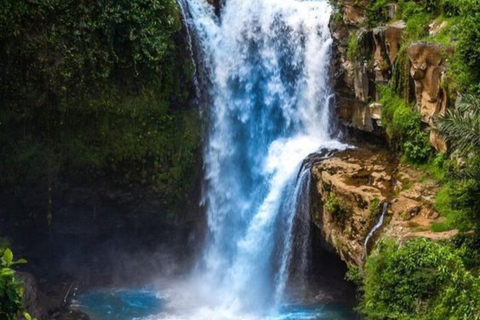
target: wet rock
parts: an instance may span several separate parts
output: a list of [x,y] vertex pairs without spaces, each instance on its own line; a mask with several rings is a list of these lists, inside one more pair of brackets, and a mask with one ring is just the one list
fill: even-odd
[[206,0],[214,7],[216,15],[219,16],[220,14],[221,8],[223,4],[223,1],[221,0]]
[[32,274],[25,272],[16,272],[16,277],[20,280],[24,282],[25,288],[25,295],[24,293],[26,311],[27,310],[32,317],[39,319],[46,319],[51,311],[60,307],[60,302],[55,300],[47,297],[41,292],[38,286],[37,282],[35,278]]
[[406,26],[405,21],[398,21],[387,26],[378,27],[373,30],[373,37],[375,44],[374,61],[375,80],[378,82],[387,82],[390,80],[392,73],[392,69],[396,60],[401,44],[403,32]]

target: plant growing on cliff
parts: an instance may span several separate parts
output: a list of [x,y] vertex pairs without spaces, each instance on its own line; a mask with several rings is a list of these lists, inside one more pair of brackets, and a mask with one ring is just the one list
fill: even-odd
[[392,2],[389,0],[372,0],[374,1],[369,1],[368,5],[366,7],[367,16],[367,20],[368,24],[372,27],[385,22],[388,21],[388,8],[387,6]]
[[25,309],[23,297],[24,293],[24,283],[15,278],[15,271],[11,268],[16,265],[26,263],[24,259],[13,261],[13,252],[7,248],[5,249],[0,249],[0,319],[11,320],[18,320],[20,315],[27,320],[31,320],[32,318]]
[[352,213],[352,208],[349,206],[341,202],[339,198],[334,193],[330,193],[329,197],[326,203],[325,202],[325,207],[329,213],[331,213],[332,216],[334,220],[342,224],[342,226],[351,215]]
[[378,213],[379,211],[380,201],[376,196],[371,202],[369,206],[369,216],[370,218],[374,218]]
[[476,320],[480,319],[480,278],[467,270],[463,261],[464,251],[425,239],[419,238],[402,244],[389,240],[380,241],[372,255],[368,258],[364,271],[364,295],[359,309],[368,319],[377,320],[393,319],[400,320],[453,319],[469,319]]
[[421,129],[421,117],[419,113],[414,111],[412,106],[406,105],[404,100],[397,95],[390,86],[385,86],[380,89],[380,102],[383,106],[382,111],[382,122],[385,126],[391,147],[395,150],[403,153],[406,159],[414,163],[423,163],[427,161],[431,154],[431,149],[429,142],[428,134]]
[[346,54],[349,60],[353,62],[357,60],[357,58],[359,47],[359,42],[358,33],[356,32],[352,32],[349,36],[347,43],[347,49]]

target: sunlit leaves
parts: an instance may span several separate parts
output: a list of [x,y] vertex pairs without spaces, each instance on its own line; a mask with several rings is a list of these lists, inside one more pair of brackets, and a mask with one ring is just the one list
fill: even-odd
[[399,320],[469,319],[480,320],[480,278],[467,271],[462,259],[464,252],[448,245],[444,245],[425,239],[417,239],[398,244],[393,241],[381,241],[366,263],[364,285],[365,294],[360,309],[369,319],[376,320],[394,319]]
[[26,263],[26,260],[22,259],[15,261],[11,250],[7,248],[5,249],[0,248],[0,319],[11,320],[16,320],[20,318],[19,316],[21,313],[26,320],[32,320],[32,317],[25,311],[23,298],[24,292],[24,283],[15,278],[15,272],[11,267],[18,264]]

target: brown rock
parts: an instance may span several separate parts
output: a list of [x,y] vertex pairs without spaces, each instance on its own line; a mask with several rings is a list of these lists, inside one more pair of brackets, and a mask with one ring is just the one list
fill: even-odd
[[365,103],[362,102],[355,99],[352,99],[340,97],[339,100],[339,116],[343,124],[349,127],[364,131],[371,132],[373,131],[373,124],[369,106]]
[[370,113],[371,118],[375,120],[381,120],[382,109],[382,105],[379,103],[373,103],[369,105]]
[[443,153],[447,151],[447,145],[445,140],[434,130],[430,131],[430,136],[429,138],[431,146],[432,146],[438,151]]
[[[414,237],[445,238],[457,233],[452,231],[441,235],[430,232],[433,222],[440,216],[432,209],[432,205],[439,188],[437,182],[426,178],[423,172],[392,160],[390,153],[386,150],[370,146],[362,146],[356,148],[338,152],[331,157],[320,161],[312,160],[312,180],[316,187],[316,191],[312,195],[312,219],[321,231],[325,240],[339,255],[347,264],[352,265],[362,266],[365,258],[364,242],[368,233],[377,221],[379,212],[378,206],[372,209],[373,202],[390,202],[388,216],[383,226],[369,243],[374,244],[376,238],[382,234],[386,236],[400,240]],[[333,196],[337,198],[344,212],[339,216],[339,212],[329,212],[328,203]],[[397,185],[404,185],[401,189],[396,190],[393,181],[398,181]]]
[[406,26],[405,21],[398,21],[385,27],[380,27],[373,29],[373,36],[375,45],[374,58],[374,68],[377,82],[386,82],[390,80],[393,66],[396,60],[399,49],[401,44],[403,32]]
[[373,36],[375,44],[374,61],[375,80],[378,82],[387,82],[390,77],[391,65],[389,57],[387,52],[386,39],[386,27],[378,27],[373,30]]
[[417,107],[420,111],[422,116],[422,121],[433,126],[434,117],[445,112],[447,101],[447,97],[446,90],[441,87],[442,76],[446,70],[446,63],[442,56],[444,49],[441,45],[423,43],[415,43],[410,46],[407,51],[411,62],[411,75],[415,82],[416,95],[417,99]]
[[346,0],[342,1],[344,5],[343,18],[344,23],[348,25],[357,25],[363,23],[366,19],[366,12],[365,8],[369,1],[367,0]]
[[406,23],[402,20],[400,20],[388,25],[385,32],[386,33],[385,38],[385,42],[387,50],[388,55],[390,60],[390,65],[391,63],[392,67],[396,60],[401,44],[404,30],[406,27]]

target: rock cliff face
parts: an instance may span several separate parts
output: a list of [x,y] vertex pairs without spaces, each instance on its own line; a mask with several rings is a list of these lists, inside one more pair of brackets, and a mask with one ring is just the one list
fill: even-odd
[[[382,234],[400,241],[410,237],[447,238],[457,234],[456,230],[440,233],[430,232],[433,222],[443,219],[432,208],[439,188],[438,183],[425,173],[397,161],[394,155],[386,150],[370,145],[364,145],[336,153],[325,161],[318,158],[312,162],[312,176],[316,188],[312,195],[312,213],[313,221],[321,231],[329,248],[338,254],[349,265],[363,266],[365,258],[378,236]],[[381,85],[388,84],[398,92],[403,92],[402,98],[420,114],[425,127],[433,127],[435,117],[446,112],[449,98],[443,82],[445,73],[448,67],[447,59],[452,53],[451,48],[436,44],[421,42],[412,43],[403,20],[395,20],[398,9],[396,1],[392,0],[388,7],[390,23],[369,27],[367,7],[370,1],[359,0],[338,0],[333,2],[335,9],[330,25],[334,41],[333,52],[333,74],[338,116],[342,124],[367,137],[387,137],[382,122],[382,107],[379,95]],[[376,224],[387,202],[386,221],[365,246],[365,240],[372,227]],[[431,129],[430,134],[430,144],[439,151],[446,151],[447,147],[444,141]],[[428,30],[432,36],[446,25],[431,23]]]
[[[424,43],[414,43],[409,47],[407,51],[410,61],[410,74],[415,84],[416,105],[422,116],[422,121],[430,126],[434,126],[434,117],[439,115],[445,113],[448,101],[447,92],[442,86],[442,78],[445,73],[447,66],[446,62],[443,56],[446,49],[439,45]],[[446,151],[447,147],[444,140],[438,137],[437,133],[431,130],[430,137],[430,142],[433,147],[440,151]]]
[[[395,67],[401,72],[406,69],[404,82],[406,99],[416,104],[417,109],[422,115],[423,122],[428,126],[433,126],[433,117],[445,112],[448,99],[446,90],[442,88],[443,75],[447,67],[444,57],[449,54],[449,49],[441,46],[422,42],[415,43],[402,50],[406,24],[401,20],[395,22],[369,29],[365,28],[367,1],[340,0],[335,2],[338,11],[333,17],[330,25],[334,41],[334,80],[337,95],[338,115],[343,125],[358,130],[383,136],[381,117],[381,106],[379,102],[378,87],[393,80],[398,81],[400,79],[393,79]],[[446,151],[446,144],[432,132],[430,139],[432,146],[441,151]],[[395,16],[397,9],[397,4],[393,0],[389,7],[390,19]],[[431,24],[429,32],[434,33],[441,27]],[[400,63],[396,63],[403,52],[407,57]]]
[[349,265],[363,266],[365,256],[374,241],[369,241],[369,247],[365,249],[365,240],[369,232],[376,223],[381,213],[384,203],[388,203],[387,217],[383,228],[376,233],[372,240],[382,233],[399,240],[414,237],[442,238],[451,236],[458,231],[435,233],[429,231],[434,222],[443,219],[431,208],[439,187],[435,181],[429,178],[426,174],[408,166],[397,162],[388,151],[371,145],[365,145],[335,153],[332,157],[322,160],[313,158],[311,171],[315,187],[312,193],[312,218],[314,222],[321,231],[329,248],[334,251]]

